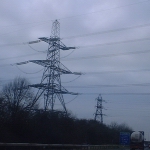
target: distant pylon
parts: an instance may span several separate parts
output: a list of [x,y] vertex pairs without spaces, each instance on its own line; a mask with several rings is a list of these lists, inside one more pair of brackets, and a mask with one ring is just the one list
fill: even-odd
[[47,52],[47,56],[46,60],[31,60],[26,62],[22,62],[17,64],[18,65],[24,64],[30,62],[35,63],[44,67],[44,70],[41,81],[39,84],[33,84],[28,86],[33,87],[38,89],[38,90],[34,100],[35,102],[42,96],[40,95],[44,95],[44,107],[45,111],[49,110],[54,111],[54,107],[56,98],[59,100],[63,108],[64,113],[67,114],[67,110],[65,104],[63,96],[63,94],[70,94],[77,95],[78,93],[69,92],[62,86],[61,81],[61,77],[59,77],[63,74],[72,74],[81,75],[81,73],[73,72],[72,72],[63,65],[60,61],[60,49],[63,50],[75,49],[75,47],[67,47],[61,42],[60,37],[60,24],[56,19],[53,23],[52,27],[51,34],[50,38],[43,37],[39,38],[41,42],[42,41],[43,41],[49,44]]
[[105,114],[102,113],[103,107],[102,103],[103,101],[101,95],[100,95],[96,98],[97,102],[96,111],[95,116],[95,120],[100,121],[103,125],[103,115]]

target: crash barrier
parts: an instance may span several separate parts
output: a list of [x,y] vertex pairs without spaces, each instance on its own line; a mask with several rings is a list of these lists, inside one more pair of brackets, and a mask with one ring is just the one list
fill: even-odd
[[37,144],[33,143],[35,144],[29,143],[0,143],[0,150],[101,150],[106,149],[113,150],[120,149],[118,150],[123,149],[128,149],[128,147],[116,145],[80,145],[64,144]]

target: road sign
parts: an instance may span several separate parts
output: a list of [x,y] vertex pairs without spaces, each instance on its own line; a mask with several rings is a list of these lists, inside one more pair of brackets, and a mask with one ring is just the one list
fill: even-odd
[[120,132],[120,144],[123,145],[129,145],[130,143],[130,133],[128,132]]

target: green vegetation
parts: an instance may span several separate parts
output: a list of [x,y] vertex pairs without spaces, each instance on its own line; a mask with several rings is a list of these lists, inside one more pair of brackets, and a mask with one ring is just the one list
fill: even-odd
[[78,119],[74,117],[70,113],[67,117],[61,112],[46,112],[43,110],[38,108],[38,105],[33,101],[34,93],[28,88],[23,88],[29,84],[27,80],[23,78],[17,78],[13,81],[4,86],[1,92],[0,103],[0,142],[27,143],[36,143],[59,144],[119,144],[119,135],[121,131],[126,132],[133,131],[125,124],[118,125],[117,123],[113,123],[109,125],[102,124],[94,120]]

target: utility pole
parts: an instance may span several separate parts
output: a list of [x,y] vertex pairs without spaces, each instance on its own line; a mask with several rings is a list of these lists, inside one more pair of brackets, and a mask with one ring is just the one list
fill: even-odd
[[104,114],[102,112],[103,107],[102,103],[103,101],[101,95],[100,95],[96,98],[97,102],[96,111],[95,116],[95,120],[98,120],[100,117],[100,121],[103,125],[103,116]]
[[45,111],[49,110],[53,112],[54,110],[55,100],[58,99],[62,105],[63,111],[67,116],[67,111],[64,100],[63,94],[69,94],[76,95],[79,93],[75,93],[67,91],[62,85],[61,82],[61,75],[64,74],[70,74],[81,75],[81,73],[73,72],[72,72],[63,65],[60,61],[60,50],[66,50],[75,49],[75,47],[67,47],[61,42],[60,35],[60,23],[56,20],[55,20],[52,25],[51,35],[50,38],[46,38],[46,37],[39,38],[39,40],[48,43],[48,47],[46,60],[31,60],[26,62],[18,63],[17,65],[25,64],[26,63],[30,62],[35,63],[44,67],[44,70],[41,81],[39,84],[33,84],[28,86],[33,87],[38,89],[34,101],[35,103],[41,96],[42,94],[44,97],[44,109]]

